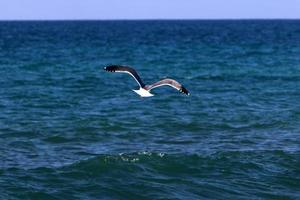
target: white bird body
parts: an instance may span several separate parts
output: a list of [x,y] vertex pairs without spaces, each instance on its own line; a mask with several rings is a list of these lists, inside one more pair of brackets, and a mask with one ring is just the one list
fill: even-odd
[[144,84],[142,80],[137,73],[133,68],[127,66],[115,65],[109,65],[111,66],[104,67],[104,70],[111,72],[127,73],[131,75],[139,85],[139,89],[137,90],[132,90],[136,93],[142,97],[148,97],[155,96],[149,92],[151,91],[151,90],[158,87],[165,86],[169,86],[174,88],[182,93],[183,93],[187,95],[191,95],[190,94],[187,89],[180,84],[176,81],[172,79],[167,78],[152,84],[148,85]]
[[139,88],[139,90],[132,90],[142,97],[150,97],[155,96],[148,91],[142,88]]

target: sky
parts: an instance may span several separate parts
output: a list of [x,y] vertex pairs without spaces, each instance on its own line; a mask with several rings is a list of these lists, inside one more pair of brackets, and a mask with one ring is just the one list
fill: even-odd
[[169,19],[244,19],[261,18],[265,19],[274,18],[286,19],[295,18],[300,19],[300,0],[0,0],[0,20],[56,20],[65,19],[69,20],[84,19]]

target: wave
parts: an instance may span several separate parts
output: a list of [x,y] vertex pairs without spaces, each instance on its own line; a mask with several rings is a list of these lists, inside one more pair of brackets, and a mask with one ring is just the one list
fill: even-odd
[[204,75],[188,76],[187,79],[192,80],[205,80],[224,81],[228,80],[233,81],[243,81],[247,80],[266,81],[274,81],[278,80],[283,81],[300,81],[300,76],[296,75],[286,75],[288,76],[280,75],[257,75],[241,74],[237,75],[227,74],[223,74],[221,75]]
[[[81,160],[75,163],[55,168],[47,167],[42,167],[26,170],[19,168],[11,168],[0,171],[6,178],[11,178],[10,173],[14,175],[15,186],[26,188],[27,195],[36,195],[56,197],[61,195],[65,195],[66,188],[72,188],[72,190],[67,189],[69,197],[77,197],[83,194],[87,197],[95,196],[105,198],[110,198],[113,196],[116,198],[143,198],[147,197],[184,198],[203,198],[207,197],[212,198],[239,198],[245,195],[255,197],[261,197],[277,195],[286,195],[293,198],[297,193],[291,194],[287,188],[299,186],[297,175],[297,164],[300,154],[299,152],[293,153],[275,150],[271,151],[266,150],[264,151],[254,150],[252,151],[228,151],[216,152],[208,155],[192,154],[168,154],[160,152],[151,152],[145,151],[129,153],[123,153],[112,155],[105,154],[92,157],[85,160]],[[53,187],[49,190],[47,188],[49,184]],[[289,181],[285,181],[288,176]]]

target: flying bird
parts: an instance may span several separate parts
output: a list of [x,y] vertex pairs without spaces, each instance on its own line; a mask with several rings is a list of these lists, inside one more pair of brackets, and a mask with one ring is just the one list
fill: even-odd
[[155,96],[149,92],[151,91],[151,90],[158,87],[163,86],[170,86],[183,93],[187,95],[191,95],[190,94],[186,88],[181,85],[181,84],[174,80],[169,78],[161,80],[155,83],[149,85],[145,85],[140,77],[136,71],[132,68],[127,66],[115,65],[110,65],[105,67],[104,66],[104,70],[110,72],[116,72],[125,73],[129,74],[135,79],[139,86],[139,89],[137,90],[132,90],[142,97],[148,97]]

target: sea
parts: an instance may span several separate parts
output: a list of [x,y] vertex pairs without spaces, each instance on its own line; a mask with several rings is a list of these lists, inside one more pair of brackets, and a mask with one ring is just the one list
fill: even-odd
[[[0,21],[0,200],[29,199],[108,199],[223,199],[300,199],[300,20],[106,20],[100,21]],[[153,97],[141,98],[131,90],[139,87],[132,77],[123,73],[108,73],[102,69],[109,64],[132,66],[147,85],[165,78],[173,78],[183,85],[192,95],[187,96],[168,86],[152,89]]]

